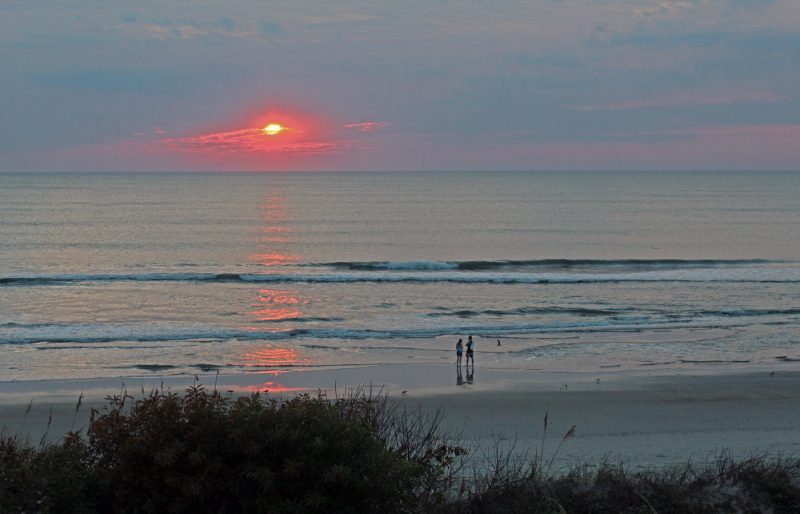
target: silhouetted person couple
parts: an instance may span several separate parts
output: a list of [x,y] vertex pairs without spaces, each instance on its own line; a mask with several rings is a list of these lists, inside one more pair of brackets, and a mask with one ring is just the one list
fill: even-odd
[[[467,357],[466,368],[466,384],[473,384],[474,374],[474,344],[472,336],[469,336],[466,346],[466,353]],[[456,349],[457,359],[456,363],[457,375],[457,385],[460,386],[464,384],[461,368],[462,355],[464,349],[463,340],[459,339],[456,345]],[[472,365],[470,368],[470,359],[472,361]]]
[[[472,336],[470,335],[467,342],[466,347],[466,363],[468,367],[471,359],[474,368],[474,344]],[[461,366],[462,356],[464,346],[462,342],[464,340],[459,339],[456,345],[456,351],[457,359],[456,364],[459,368]]]

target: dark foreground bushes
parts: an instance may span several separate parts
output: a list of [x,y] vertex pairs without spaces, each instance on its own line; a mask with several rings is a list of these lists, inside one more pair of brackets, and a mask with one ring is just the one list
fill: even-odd
[[281,402],[258,395],[235,399],[195,386],[182,395],[157,390],[135,401],[129,396],[111,398],[103,413],[93,412],[87,435],[71,433],[60,444],[33,446],[12,436],[0,435],[0,513],[124,513],[395,512],[490,513],[498,512],[589,513],[767,512],[800,513],[800,460],[755,458],[737,461],[725,456],[697,470],[691,464],[679,470],[629,472],[621,465],[584,466],[553,478],[550,471],[554,456],[523,461],[500,451],[467,472],[462,468],[465,452],[440,432],[440,416],[400,411],[383,396],[358,391],[343,398],[301,396]]
[[438,500],[430,492],[441,491],[452,461],[462,450],[447,445],[438,430],[439,417],[400,413],[389,406],[384,395],[355,394],[332,400],[304,395],[282,402],[259,395],[235,399],[195,386],[182,396],[159,390],[135,402],[128,396],[110,399],[109,409],[101,414],[93,411],[87,439],[73,432],[60,444],[33,448],[12,437],[0,437],[0,509],[4,512],[246,513],[271,512],[396,512],[420,510]]

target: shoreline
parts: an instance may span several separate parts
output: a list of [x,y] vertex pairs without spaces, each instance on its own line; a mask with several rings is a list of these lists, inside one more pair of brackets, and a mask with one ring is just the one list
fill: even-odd
[[[704,368],[694,373],[657,372],[633,375],[609,370],[599,373],[553,373],[498,370],[476,367],[471,385],[463,372],[464,385],[457,385],[457,373],[453,365],[408,364],[308,371],[223,375],[181,376],[126,379],[62,380],[0,383],[0,428],[36,442],[42,438],[52,417],[47,438],[53,442],[72,429],[86,429],[91,408],[102,410],[105,395],[119,394],[124,386],[134,396],[159,385],[178,392],[195,383],[219,390],[234,395],[269,389],[269,394],[284,397],[304,392],[344,393],[348,386],[366,385],[385,392],[403,407],[424,412],[444,411],[444,429],[460,436],[467,446],[488,449],[498,442],[520,454],[538,449],[542,440],[542,421],[547,412],[550,424],[546,436],[545,455],[548,459],[563,435],[574,424],[578,433],[559,450],[554,469],[563,469],[581,462],[598,463],[606,458],[619,459],[636,466],[663,467],[692,461],[702,461],[725,449],[735,456],[799,454],[800,446],[800,366],[785,362],[782,366],[725,370]],[[79,394],[84,394],[80,410],[75,412]]]
[[125,388],[130,392],[162,386],[182,390],[194,384],[201,384],[207,388],[216,386],[220,391],[241,394],[268,391],[275,394],[315,391],[331,391],[345,387],[373,384],[391,394],[407,391],[419,396],[437,396],[469,391],[553,390],[603,382],[627,386],[665,378],[696,377],[725,377],[767,374],[800,374],[800,359],[788,359],[771,362],[734,361],[690,361],[691,366],[676,367],[667,363],[636,369],[618,366],[603,366],[590,370],[496,367],[488,365],[469,366],[473,373],[472,383],[467,381],[466,366],[462,365],[463,383],[459,384],[458,374],[454,363],[393,363],[333,366],[328,367],[275,369],[237,373],[189,373],[89,378],[53,378],[0,381],[0,405],[27,403],[41,400],[58,402],[76,400],[82,393],[85,399],[99,399]]

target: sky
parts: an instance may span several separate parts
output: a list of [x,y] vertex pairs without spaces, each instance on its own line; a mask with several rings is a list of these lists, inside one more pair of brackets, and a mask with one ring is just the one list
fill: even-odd
[[[225,0],[94,1],[84,0],[1,0],[0,5],[0,171],[524,170],[617,169],[670,170],[800,169],[800,3],[796,0],[415,0],[389,1]],[[276,134],[263,130],[269,123],[282,125]]]

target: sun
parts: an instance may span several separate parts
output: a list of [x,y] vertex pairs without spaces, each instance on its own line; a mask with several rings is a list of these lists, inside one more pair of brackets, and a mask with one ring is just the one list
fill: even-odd
[[276,135],[287,129],[281,125],[276,123],[270,123],[263,128],[262,131],[264,133],[271,136]]

